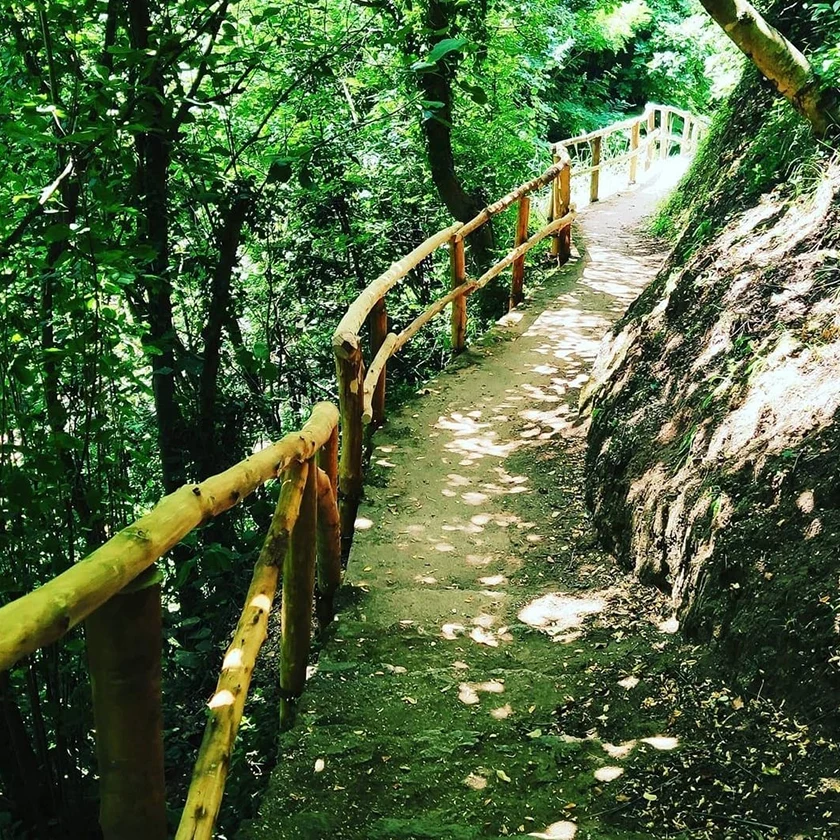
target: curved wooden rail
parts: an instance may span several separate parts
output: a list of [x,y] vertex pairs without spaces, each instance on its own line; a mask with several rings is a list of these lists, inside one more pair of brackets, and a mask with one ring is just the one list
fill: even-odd
[[[431,236],[367,286],[346,311],[333,336],[340,407],[319,402],[304,427],[205,482],[183,486],[74,566],[34,591],[0,608],[0,671],[8,669],[26,655],[57,640],[85,620],[100,779],[100,820],[105,840],[164,840],[166,835],[161,684],[161,592],[155,562],[195,528],[226,511],[270,479],[282,480],[278,503],[252,575],[250,586],[208,709],[207,723],[175,840],[210,840],[219,811],[232,753],[258,653],[266,637],[268,619],[282,575],[280,662],[281,724],[287,727],[293,720],[296,700],[303,690],[310,647],[313,605],[320,625],[333,620],[333,600],[350,550],[363,480],[363,429],[383,423],[387,361],[439,314],[451,306],[451,345],[456,354],[466,347],[467,299],[511,266],[510,308],[522,302],[526,253],[549,236],[558,264],[569,258],[575,211],[571,203],[571,177],[589,174],[591,200],[598,200],[598,174],[605,165],[629,161],[629,180],[634,182],[641,154],[648,169],[659,145],[659,157],[666,158],[675,143],[685,155],[696,148],[707,121],[675,108],[650,104],[642,115],[554,144],[552,166],[488,206],[466,223],[455,223]],[[401,279],[443,245],[449,247],[451,288],[399,332],[389,332],[385,296]],[[466,270],[466,237],[514,204],[518,209],[513,247],[479,278],[469,280]],[[531,195],[550,187],[549,221],[529,237]],[[630,143],[628,152],[601,159],[602,142],[617,133]],[[573,171],[572,153],[582,144],[590,148],[591,165]],[[366,375],[361,333],[367,321],[370,335],[370,365]],[[673,118],[682,119],[682,134],[673,134]]]
[[[553,146],[555,154],[577,150],[578,146],[587,146],[591,165],[575,168],[572,173],[573,177],[590,175],[590,202],[598,202],[600,195],[600,173],[605,167],[629,162],[629,184],[636,183],[639,160],[644,155],[644,167],[647,171],[652,164],[658,146],[660,159],[665,159],[670,155],[672,146],[679,146],[681,155],[686,156],[695,151],[709,123],[707,119],[678,108],[649,103],[641,115],[629,118],[597,130],[560,141]],[[628,142],[628,151],[618,155],[605,155],[605,141],[619,134]],[[681,134],[672,133],[674,118],[682,120]]]
[[323,444],[336,424],[335,408],[330,403],[320,403],[314,408],[310,420],[300,431],[291,434],[227,470],[199,484],[185,485],[160,501],[154,509],[121,531],[97,550],[36,590],[0,608],[0,670],[8,669],[24,656],[57,640],[126,586],[192,530],[232,507],[267,481],[277,477],[294,461],[308,461]]
[[[467,318],[466,299],[508,267],[513,266],[510,299],[511,309],[523,300],[524,255],[547,236],[553,235],[552,253],[560,263],[568,259],[571,244],[569,230],[575,217],[570,198],[570,158],[564,148],[556,152],[554,162],[540,175],[516,188],[463,224],[454,224],[434,234],[367,286],[349,307],[333,335],[341,417],[342,443],[339,470],[339,504],[341,516],[342,554],[346,562],[351,548],[355,522],[363,486],[363,451],[364,425],[378,427],[384,420],[384,401],[387,361],[438,314],[451,305],[451,342],[454,353],[464,350]],[[448,243],[450,248],[451,291],[433,303],[399,334],[388,333],[385,296],[402,278],[440,247]],[[519,207],[514,248],[477,280],[467,280],[464,242],[469,235],[515,203]],[[550,220],[535,236],[528,237],[531,194],[551,185]],[[369,315],[371,319],[371,361],[366,376],[360,332]]]

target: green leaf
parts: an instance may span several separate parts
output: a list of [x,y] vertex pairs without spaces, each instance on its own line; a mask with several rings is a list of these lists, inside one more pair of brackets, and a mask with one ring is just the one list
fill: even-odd
[[291,178],[292,172],[292,168],[288,161],[284,159],[277,159],[270,165],[268,176],[268,183],[285,183]]
[[467,42],[467,38],[455,38],[445,39],[437,43],[427,57],[426,61],[434,64],[446,55],[453,51],[460,50]]
[[36,380],[34,373],[28,368],[23,357],[17,356],[11,366],[11,373],[20,383],[26,386],[30,386],[34,384]]

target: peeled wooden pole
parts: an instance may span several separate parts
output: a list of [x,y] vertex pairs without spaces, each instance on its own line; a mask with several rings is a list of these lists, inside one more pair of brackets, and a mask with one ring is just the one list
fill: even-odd
[[337,424],[330,435],[325,441],[317,453],[317,459],[318,465],[327,475],[330,481],[335,497],[338,498],[338,468],[339,446],[339,432]]
[[[575,212],[570,212],[564,216],[549,223],[525,242],[511,251],[501,260],[492,267],[477,280],[470,284],[473,288],[472,291],[482,288],[518,258],[523,255],[546,237],[572,223],[575,217]],[[402,333],[398,338],[398,347],[402,341]]]
[[363,429],[362,425],[364,370],[361,351],[357,346],[349,356],[336,356],[336,363],[340,405],[341,445],[339,464],[338,493],[341,522],[342,556],[343,563],[346,567],[352,545],[356,518],[363,490]]
[[359,334],[363,323],[374,306],[401,278],[418,265],[439,247],[445,244],[463,227],[461,223],[456,223],[427,239],[407,255],[391,265],[389,269],[368,285],[349,307],[335,331],[333,338],[333,345],[336,356],[340,358],[348,358],[360,349]]
[[175,840],[210,840],[221,804],[233,749],[258,653],[266,638],[268,619],[277,589],[280,566],[285,560],[294,526],[298,516],[309,470],[308,463],[294,463],[283,476],[283,483],[272,521],[253,572],[252,579],[232,641],[226,652],[215,692],[208,704],[208,716],[203,738],[194,769],[186,802]]
[[147,569],[139,578],[92,613],[86,621],[86,639],[92,692],[100,793],[100,824],[105,840],[164,840],[167,836],[162,725],[161,672],[162,627],[160,577],[156,569]]
[[330,435],[337,420],[336,408],[329,403],[318,403],[304,427],[227,470],[199,484],[186,485],[161,500],[153,510],[120,532],[90,555],[38,589],[0,608],[0,670],[6,670],[23,656],[58,639],[127,585],[194,528],[233,506],[268,480],[275,477],[293,461],[309,458]]
[[683,118],[683,127],[681,139],[681,145],[680,152],[681,156],[687,156],[690,152],[691,120],[690,116],[686,115]]
[[660,123],[660,160],[666,160],[669,155],[670,150],[669,146],[670,140],[670,110],[664,107],[660,112],[661,116]]
[[590,186],[590,203],[594,203],[598,201],[599,191],[599,180],[601,157],[602,138],[600,134],[591,139],[592,168]]
[[590,143],[594,138],[602,137],[615,132],[629,129],[639,117],[630,117],[622,121],[614,123],[608,126],[588,133],[575,136],[561,141],[559,145],[566,147],[580,143]]
[[[451,314],[451,341],[453,353],[457,355],[465,349],[466,343],[467,313],[467,301],[466,296],[459,296],[453,300]],[[450,261],[451,289],[456,289],[466,281],[464,242],[463,237],[456,234],[450,241]]]
[[649,108],[646,117],[647,121],[646,128],[646,151],[644,168],[647,172],[652,165],[655,148],[655,109]]
[[281,613],[280,672],[280,725],[283,730],[290,728],[294,721],[296,699],[302,694],[305,684],[311,637],[313,604],[315,585],[318,506],[318,476],[314,462],[310,462],[298,517],[293,530],[283,566],[283,579]]
[[465,223],[459,231],[459,235],[464,237],[487,222],[495,215],[499,213],[515,202],[521,197],[549,184],[558,175],[561,164],[553,163],[541,175],[518,187],[481,211],[471,220]]
[[[558,177],[559,197],[559,209],[558,216],[562,217],[567,215],[571,209],[571,163],[566,153],[563,169]],[[561,264],[567,262],[571,255],[571,224],[562,228],[554,241],[559,244],[558,255]]]
[[318,510],[317,519],[317,578],[316,613],[320,628],[325,628],[334,618],[334,599],[342,578],[340,523],[335,496],[328,476],[325,471],[318,469],[317,475]]
[[397,339],[396,334],[390,333],[382,343],[377,354],[372,361],[366,373],[363,389],[362,421],[366,426],[374,421],[374,408],[373,403],[376,387],[388,360],[393,354]]
[[[509,301],[509,310],[514,309],[524,298],[523,289],[525,262],[525,253],[513,260],[511,287]],[[530,199],[527,195],[520,198],[515,235],[514,247],[517,248],[528,239],[528,227],[530,215]]]
[[[551,193],[549,221],[564,215],[561,207],[560,186],[560,173],[551,183]],[[552,257],[560,261],[561,244],[558,233],[552,237],[550,248],[550,253]],[[560,153],[555,152],[554,159],[555,165],[562,165],[563,160]],[[568,153],[563,147],[562,152],[568,158]],[[562,166],[560,172],[563,172]]]
[[640,140],[640,129],[641,121],[637,120],[631,127],[630,142],[629,182],[631,185],[636,183],[637,175]]
[[[384,298],[381,298],[374,306],[369,316],[370,332],[371,356],[375,356],[379,350],[388,333],[388,323],[387,312]],[[372,423],[374,428],[378,428],[383,425],[385,417],[386,368],[383,366],[378,378],[376,387],[372,399]]]

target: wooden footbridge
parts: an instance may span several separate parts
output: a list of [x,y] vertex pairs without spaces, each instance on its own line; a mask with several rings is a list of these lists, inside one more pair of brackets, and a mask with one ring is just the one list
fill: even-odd
[[[569,258],[575,210],[572,201],[572,178],[589,176],[589,201],[598,201],[604,170],[625,167],[629,182],[678,149],[685,156],[696,149],[707,122],[671,107],[649,106],[642,115],[554,145],[554,162],[540,175],[510,192],[465,223],[456,223],[436,233],[374,280],[353,302],[335,331],[334,342],[340,409],[329,403],[318,403],[305,426],[206,482],[183,486],[66,572],[0,609],[0,673],[22,658],[56,641],[84,621],[99,768],[101,826],[106,840],[162,840],[167,836],[161,686],[161,587],[154,563],[194,529],[225,512],[271,479],[282,482],[279,499],[208,709],[208,719],[176,838],[211,838],[223,795],[233,745],[278,586],[282,580],[280,657],[281,725],[291,725],[296,700],[304,689],[311,640],[313,605],[321,627],[333,618],[333,600],[349,555],[363,484],[364,426],[379,427],[385,420],[386,362],[429,322],[449,307],[453,353],[465,349],[469,296],[511,267],[510,308],[522,302],[526,253],[550,236],[552,254],[560,264]],[[387,292],[437,249],[446,246],[450,252],[451,289],[399,332],[388,331]],[[518,209],[515,241],[509,253],[478,278],[467,276],[465,249],[471,233],[514,204]],[[548,222],[530,234],[532,200],[547,189]]]

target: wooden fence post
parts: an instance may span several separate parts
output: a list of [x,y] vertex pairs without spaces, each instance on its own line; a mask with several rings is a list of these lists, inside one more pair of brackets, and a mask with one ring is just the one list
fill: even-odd
[[334,596],[341,583],[342,572],[341,559],[340,524],[335,495],[328,474],[322,469],[317,469],[318,508],[317,523],[317,577],[316,610],[319,626],[323,630],[334,619]]
[[364,365],[358,341],[354,347],[345,346],[340,349],[344,352],[336,354],[336,361],[340,408],[341,444],[339,463],[339,488],[338,492],[341,524],[342,562],[346,566],[352,545],[356,518],[363,488],[363,426],[362,421],[364,374]]
[[590,185],[590,203],[598,202],[599,188],[600,165],[601,159],[602,138],[600,135],[590,140],[592,160],[592,169]]
[[[551,181],[551,195],[548,218],[549,222],[563,215],[562,210],[562,201],[559,193],[560,187],[558,179],[556,178]],[[553,235],[551,240],[550,251],[551,256],[557,259],[558,263],[561,262],[561,243],[559,235]],[[553,163],[556,164],[560,162],[561,158],[556,152],[553,156]]]
[[[568,156],[557,180],[559,189],[559,205],[558,218],[568,214],[571,208],[571,164]],[[559,244],[559,261],[563,263],[567,262],[571,255],[571,224],[562,230],[556,240]]]
[[338,498],[338,464],[339,442],[339,430],[337,425],[333,430],[329,437],[321,447],[317,454],[317,461],[319,468],[323,470],[328,476],[335,497]]
[[267,634],[269,617],[276,592],[280,571],[285,560],[295,523],[298,517],[309,468],[307,462],[295,462],[283,473],[280,495],[257,561],[242,611],[230,644],[225,654],[214,694],[208,703],[207,722],[175,840],[212,840],[216,819],[220,809],[237,732],[240,724],[257,656]]
[[[386,306],[384,298],[380,298],[374,305],[369,315],[371,354],[370,359],[375,357],[388,333],[388,322]],[[384,365],[372,399],[372,411],[371,432],[380,427],[384,424],[385,412],[386,369]]]
[[666,107],[660,110],[661,117],[660,122],[660,160],[666,160],[669,155],[670,129],[670,112]]
[[100,823],[105,840],[167,840],[162,725],[161,666],[162,630],[160,577],[154,565],[90,615],[85,624],[87,651],[92,690],[100,791]]
[[[525,261],[524,254],[513,262],[511,288],[509,302],[509,311],[515,308],[523,299],[523,288]],[[528,226],[530,214],[530,197],[526,195],[520,198],[518,212],[514,246],[514,249],[528,240]],[[556,179],[552,183],[553,190],[556,183]]]
[[[466,345],[467,305],[467,296],[460,296],[452,302],[451,319],[451,341],[453,353],[458,354],[464,350]],[[463,238],[455,234],[450,241],[450,260],[451,288],[455,289],[466,281],[464,242]]]
[[631,125],[630,148],[631,154],[629,164],[629,182],[631,185],[636,183],[639,151],[640,139],[640,127],[641,121],[637,120]]
[[308,463],[306,483],[297,520],[294,527],[284,561],[281,612],[280,675],[280,724],[282,731],[290,728],[294,721],[295,705],[305,686],[310,644],[315,580],[318,507],[318,473],[313,457]]
[[655,142],[653,139],[653,134],[655,131],[655,109],[650,109],[647,116],[646,139],[646,152],[644,168],[647,172],[652,164],[655,148]]
[[680,149],[681,156],[687,156],[690,152],[691,123],[692,123],[690,116],[686,114],[683,118],[683,128],[681,140],[681,151]]

